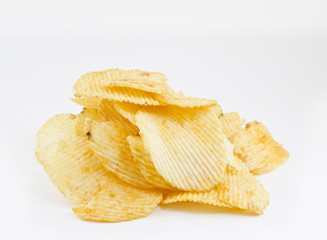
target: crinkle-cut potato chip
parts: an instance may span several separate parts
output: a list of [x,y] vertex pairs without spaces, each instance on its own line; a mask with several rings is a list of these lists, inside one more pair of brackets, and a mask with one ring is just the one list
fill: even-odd
[[182,95],[176,94],[178,95],[169,93],[171,92],[168,92],[158,95],[158,99],[161,103],[161,105],[172,105],[182,107],[187,107],[192,108],[197,107],[210,106],[217,105],[217,101],[213,99],[204,99],[193,97],[185,97],[183,93]]
[[103,121],[103,117],[99,115],[97,109],[85,108],[84,108],[82,112],[78,114],[77,115],[75,121],[75,131],[78,136],[87,136],[87,132],[88,132],[86,121],[88,120],[92,120],[96,121],[101,122]]
[[233,147],[223,133],[217,116],[214,110],[210,108],[182,108],[171,106],[160,108],[160,111],[155,109],[150,111],[140,110],[136,113],[136,124],[140,130],[140,134],[144,143],[145,149],[149,152],[152,161],[158,173],[168,182],[173,186],[181,190],[193,191],[205,191],[210,189],[223,179],[228,159],[233,157]]
[[78,98],[71,98],[71,100],[79,105],[80,105],[86,108],[93,109],[98,109],[99,105],[101,101],[101,98],[95,97],[82,97]]
[[76,135],[74,123],[76,118],[76,116],[72,114],[59,114],[49,119],[41,128],[37,133],[38,141],[35,154],[37,158],[43,165],[48,176],[58,189],[61,192],[75,203],[80,204],[90,201],[100,190],[100,179],[107,171],[95,157],[89,147],[87,138]]
[[218,193],[217,189],[212,189],[212,190],[204,192],[187,192],[183,191],[175,192],[171,192],[166,195],[164,195],[164,197],[161,203],[164,204],[168,204],[178,202],[184,202],[186,201],[198,203],[208,204],[216,206],[223,207],[233,208],[234,206],[230,204],[224,202],[219,199]]
[[163,73],[143,71],[139,70],[130,70],[112,69],[108,69],[103,71],[90,72],[82,76],[76,83],[74,87],[79,88],[83,86],[95,87],[95,89],[99,88],[118,87],[126,87],[153,93],[162,93],[167,91],[166,83],[167,79]]
[[251,173],[256,174],[260,174],[268,172],[273,170],[286,161],[289,157],[289,153],[279,144],[273,139],[268,130],[263,124],[255,121],[246,124],[246,128],[241,130],[234,135],[230,140],[235,146],[234,150],[234,154],[244,161]]
[[[160,86],[160,93],[167,91],[166,86],[163,90],[161,85],[165,85],[166,78],[163,74],[148,72],[137,70],[125,71],[117,69],[109,69],[109,70],[97,72],[93,72],[83,75],[76,83],[73,88],[74,95],[77,97],[94,97],[105,98],[113,101],[128,102],[144,105],[160,105],[160,103],[157,99],[158,86]],[[134,81],[134,84],[127,86],[126,79],[130,79],[130,81]],[[142,87],[145,81],[149,81],[147,87]],[[137,79],[132,80],[134,75]]]
[[136,188],[129,185],[111,174],[108,174],[101,179],[101,190],[89,203],[79,205],[72,210],[82,219],[90,221],[107,222],[116,222],[127,221],[147,216],[155,209],[162,199],[162,193],[155,192]]
[[241,129],[246,120],[240,118],[238,113],[236,112],[232,112],[228,113],[225,113],[220,115],[219,117],[220,123],[221,121],[223,131],[226,136],[226,137],[230,138],[230,137]]
[[135,89],[123,87],[114,87],[106,88],[96,87],[82,86],[75,89],[73,94],[77,97],[95,97],[104,98],[112,101],[127,102],[143,105],[152,105],[156,106],[161,104],[157,99],[157,94],[147,92]]
[[268,206],[269,202],[269,196],[268,192],[264,189],[263,185],[251,174],[243,162],[236,157],[226,167],[225,177],[223,182],[219,183],[217,188],[218,192],[219,199],[224,202],[230,204],[234,206],[248,211],[259,215],[262,214],[264,209]]
[[131,123],[135,125],[135,116],[137,111],[141,109],[146,110],[156,110],[160,111],[160,107],[158,106],[147,106],[130,103],[118,102],[116,102],[115,105],[116,110],[125,118],[129,120]]
[[127,139],[133,156],[135,161],[141,172],[148,182],[159,188],[173,190],[174,188],[167,182],[164,179],[156,170],[150,157],[149,152],[145,151],[143,143],[141,137],[137,136],[129,136]]
[[143,188],[150,189],[155,187],[147,181],[140,171],[132,156],[130,148],[127,139],[127,137],[131,135],[131,131],[123,126],[117,125],[115,122],[111,121],[100,123],[93,121],[89,125],[90,129],[89,130],[90,134],[89,135],[90,146],[94,153],[96,157],[100,160],[104,167],[110,171],[115,174],[124,181],[137,187]]
[[101,117],[102,115],[103,121],[112,121],[116,123],[118,125],[125,127],[131,131],[133,135],[137,135],[139,131],[139,130],[131,121],[127,119],[121,114],[117,110],[115,106],[115,103],[107,100],[105,99],[103,99],[100,104],[98,112]]

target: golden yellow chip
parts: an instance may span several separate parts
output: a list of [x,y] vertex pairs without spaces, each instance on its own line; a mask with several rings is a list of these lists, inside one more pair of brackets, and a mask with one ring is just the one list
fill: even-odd
[[217,116],[215,112],[212,108],[182,108],[170,106],[172,107],[162,107],[159,111],[154,109],[150,111],[140,110],[136,113],[136,124],[140,130],[140,134],[144,143],[145,149],[149,152],[152,161],[158,173],[168,182],[173,186],[181,190],[196,191],[203,191],[211,189],[216,184],[223,179],[228,159],[232,157],[233,153],[233,147],[223,133]]
[[78,114],[75,120],[75,131],[78,136],[87,136],[87,133],[88,131],[85,123],[87,119],[89,119],[101,122],[103,121],[103,119],[100,115],[99,117],[98,110],[96,109],[88,108],[84,108],[82,112]]
[[147,216],[155,209],[162,199],[162,193],[154,192],[135,188],[120,180],[111,174],[108,174],[102,178],[101,185],[101,190],[96,197],[95,197],[88,203],[79,205],[72,210],[82,219],[91,221],[108,222],[114,222],[127,221]]
[[269,195],[268,193],[261,184],[249,171],[243,162],[239,159],[236,156],[227,166],[223,182],[219,183],[217,188],[218,194],[219,199],[224,202],[232,205],[239,208],[252,212],[256,214],[262,214],[264,209],[268,206],[269,202]]
[[178,202],[183,202],[187,201],[199,203],[208,204],[221,207],[227,207],[232,208],[233,206],[220,200],[219,198],[217,189],[212,189],[212,190],[204,192],[188,192],[182,191],[176,192],[172,192],[165,195],[161,203],[164,204],[168,204]]
[[[95,97],[104,98],[115,101],[128,102],[145,105],[158,105],[160,104],[157,98],[158,92],[163,92],[167,91],[165,83],[166,79],[164,75],[159,73],[148,72],[136,70],[126,71],[115,69],[109,69],[109,70],[97,72],[92,72],[84,75],[78,80],[74,86],[73,90],[75,97]],[[145,81],[147,84],[143,85]]]
[[210,106],[217,105],[217,101],[212,99],[202,99],[194,97],[185,97],[184,94],[178,94],[176,95],[169,92],[167,92],[159,95],[158,94],[158,99],[161,103],[161,105],[172,105],[182,107],[187,107],[192,108],[197,107]]
[[171,189],[175,189],[170,185],[172,184],[167,183],[163,178],[156,170],[150,157],[149,153],[145,151],[143,143],[141,137],[137,136],[129,136],[127,139],[133,156],[135,161],[141,172],[148,182],[149,182],[153,185],[159,188],[173,190]]
[[89,147],[87,138],[84,136],[76,136],[74,122],[75,122],[76,116],[72,114],[59,114],[49,119],[37,133],[38,141],[35,154],[38,160],[42,163],[47,174],[60,192],[77,204],[85,203],[91,200],[100,190],[100,179],[107,171],[95,157]]
[[100,104],[98,112],[101,117],[102,117],[103,121],[112,121],[116,123],[118,125],[120,125],[130,130],[132,130],[131,131],[133,135],[137,135],[139,131],[139,130],[132,122],[127,119],[116,110],[115,103],[112,102],[105,99],[103,99]]
[[79,98],[71,98],[72,101],[80,105],[85,107],[86,108],[92,109],[96,109],[98,108],[101,101],[101,98],[95,97],[83,97]]
[[240,118],[238,113],[236,112],[232,112],[228,113],[225,113],[220,115],[219,117],[220,123],[221,121],[223,131],[226,136],[227,137],[229,138],[241,129],[242,125],[245,123],[245,119],[242,119]]
[[132,134],[131,131],[123,126],[117,125],[114,121],[103,122],[101,123],[92,121],[89,125],[89,136],[90,146],[94,153],[96,157],[100,160],[104,167],[115,174],[121,179],[128,183],[133,185],[137,187],[148,188],[156,188],[146,180],[140,171],[132,156],[129,145],[127,141],[127,137]]
[[112,69],[108,69],[103,71],[90,72],[82,76],[77,82],[75,86],[76,90],[82,86],[90,86],[94,87],[94,90],[106,88],[111,87],[126,87],[153,93],[162,93],[167,91],[166,84],[167,79],[165,75],[161,73],[156,72],[152,72],[137,70],[128,70]]
[[255,121],[246,124],[246,128],[241,130],[230,139],[235,146],[234,151],[235,155],[239,157],[243,161],[247,164],[246,165],[253,174],[260,174],[271,171],[275,169],[289,158],[289,153],[280,145],[274,140],[265,126],[261,123]]

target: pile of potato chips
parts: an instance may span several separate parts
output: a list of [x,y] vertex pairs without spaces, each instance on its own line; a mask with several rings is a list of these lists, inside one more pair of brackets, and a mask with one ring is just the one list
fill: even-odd
[[237,112],[223,113],[216,101],[184,96],[182,92],[177,93],[167,85],[167,79],[164,74],[137,70],[126,71],[117,69],[110,69],[103,71],[87,73],[78,80],[73,89],[75,97],[73,101],[84,107],[82,112],[77,115],[69,114],[59,114],[48,120],[38,132],[36,155],[49,177],[59,190],[76,205],[73,210],[80,218],[93,221],[116,222],[140,218],[148,215],[160,204],[189,201],[228,208],[239,208],[255,214],[262,214],[269,202],[269,195],[254,175],[271,171],[287,160],[289,156],[288,152],[272,138],[266,127],[257,121],[247,123],[243,128],[245,120],[240,118]]

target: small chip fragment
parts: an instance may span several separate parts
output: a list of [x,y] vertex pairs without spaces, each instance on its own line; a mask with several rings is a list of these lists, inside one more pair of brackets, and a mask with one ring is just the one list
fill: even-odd
[[91,200],[86,204],[80,204],[72,210],[82,219],[90,221],[107,222],[116,222],[127,221],[147,216],[155,209],[162,199],[162,193],[154,192],[136,188],[131,186],[120,180],[112,174],[106,174],[101,181],[101,191]]
[[219,117],[220,123],[221,121],[223,131],[227,138],[229,138],[232,136],[241,129],[242,125],[244,124],[246,120],[240,118],[238,113],[236,112],[231,112],[229,113],[225,113],[220,115]]
[[234,146],[234,154],[247,164],[246,165],[250,171],[252,173],[257,175],[271,171],[275,169],[286,161],[289,157],[289,153],[280,145],[274,140],[265,126],[261,122],[254,121],[246,124],[246,128],[241,130],[234,135],[230,139]]
[[83,97],[79,98],[71,98],[72,101],[86,108],[93,109],[98,109],[99,105],[101,101],[101,98],[95,97]]
[[218,196],[220,200],[231,205],[248,211],[259,215],[262,214],[264,209],[268,206],[269,202],[269,195],[262,185],[249,171],[243,162],[236,157],[231,161],[230,161],[226,168],[225,177],[223,181],[219,183],[217,188],[218,192]]

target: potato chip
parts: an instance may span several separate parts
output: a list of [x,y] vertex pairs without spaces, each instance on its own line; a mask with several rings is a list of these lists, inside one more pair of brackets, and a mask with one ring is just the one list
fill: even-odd
[[[109,69],[109,70],[97,72],[92,72],[84,75],[78,80],[74,86],[73,90],[75,97],[97,97],[104,98],[115,101],[128,102],[145,105],[158,105],[160,104],[157,98],[158,92],[164,92],[168,90],[161,86],[166,86],[164,74],[141,71],[137,70],[125,71],[117,69]],[[146,86],[143,82],[147,82]]]
[[95,97],[83,97],[79,98],[71,98],[72,101],[80,105],[86,107],[84,108],[94,109],[98,109],[99,105],[101,101],[101,98]]
[[229,138],[241,129],[242,125],[245,123],[245,119],[242,119],[240,118],[238,113],[236,112],[232,112],[228,113],[225,113],[220,115],[219,117],[220,123],[221,121],[223,131],[226,136],[227,137]]
[[249,171],[243,162],[239,159],[236,156],[231,163],[230,161],[226,169],[224,181],[218,184],[217,190],[219,199],[224,202],[232,205],[239,208],[252,212],[256,214],[262,214],[264,209],[268,206],[269,202],[269,195],[261,184]]
[[140,171],[132,156],[129,145],[127,141],[127,137],[132,134],[130,130],[122,126],[118,125],[112,121],[98,123],[100,122],[91,122],[89,132],[90,146],[94,153],[96,157],[100,160],[104,167],[115,174],[121,179],[126,182],[135,186],[145,188],[156,188],[146,180]]
[[198,203],[208,204],[216,206],[223,207],[233,208],[233,206],[220,200],[219,198],[217,189],[212,189],[212,190],[204,192],[184,192],[186,191],[171,192],[165,195],[161,203],[164,204],[168,204],[178,202],[184,202],[186,201]]
[[149,182],[153,185],[159,188],[172,190],[173,189],[174,189],[170,184],[166,182],[163,178],[156,170],[150,157],[149,153],[145,151],[143,143],[141,137],[137,136],[129,136],[127,139],[133,156],[135,161],[141,172],[148,182]]
[[105,99],[103,99],[100,104],[99,107],[98,113],[102,118],[103,121],[112,121],[116,123],[118,125],[125,127],[131,131],[133,135],[137,135],[139,131],[139,130],[132,122],[127,119],[116,110],[115,103],[112,102]]
[[193,97],[185,97],[184,94],[177,94],[177,95],[168,92],[158,95],[158,99],[161,103],[161,105],[172,105],[182,107],[188,107],[192,108],[197,107],[210,106],[217,105],[217,101],[213,99],[204,99]]
[[75,128],[74,124],[76,116],[72,114],[59,114],[49,119],[37,133],[38,141],[35,154],[38,160],[42,163],[47,174],[60,192],[77,204],[85,203],[91,200],[100,190],[100,179],[107,171],[95,157],[89,148],[88,141],[86,137],[77,136],[75,132]]
[[90,72],[82,76],[76,83],[74,89],[83,86],[87,86],[94,87],[94,90],[101,88],[101,89],[109,87],[126,87],[153,93],[162,93],[167,91],[166,84],[167,79],[165,75],[161,73],[156,72],[152,72],[137,70],[128,70],[112,69],[108,69],[103,71]]
[[289,158],[289,153],[280,145],[274,140],[265,126],[261,123],[255,121],[246,124],[246,128],[241,130],[230,139],[235,146],[234,150],[234,154],[244,161],[251,173],[256,174],[260,174],[271,171],[275,169]]
[[168,182],[173,186],[181,190],[198,191],[203,191],[211,189],[216,184],[223,179],[228,159],[232,157],[233,151],[233,147],[223,133],[217,116],[214,110],[210,108],[194,108],[162,107],[159,111],[154,109],[150,111],[140,110],[136,113],[136,124],[140,130],[140,134],[144,143],[145,149],[149,152],[152,161],[158,173]]
[[114,222],[127,221],[147,216],[155,209],[162,199],[162,193],[155,192],[134,188],[110,174],[103,177],[101,183],[101,190],[96,197],[94,197],[89,203],[80,205],[72,209],[81,219],[92,221],[107,222]]

